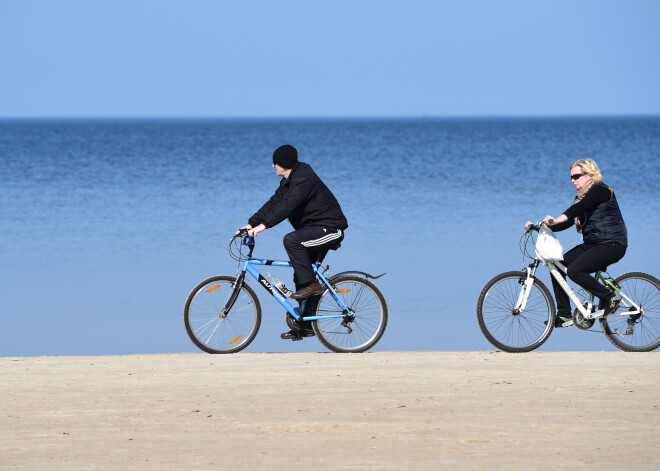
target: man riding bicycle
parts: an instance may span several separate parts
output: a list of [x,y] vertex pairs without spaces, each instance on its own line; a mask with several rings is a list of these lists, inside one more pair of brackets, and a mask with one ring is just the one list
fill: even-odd
[[[304,162],[299,162],[297,150],[292,145],[282,145],[273,152],[273,165],[277,176],[282,177],[279,186],[269,200],[251,217],[243,228],[248,229],[249,235],[254,236],[267,229],[275,226],[287,218],[295,230],[285,235],[283,242],[294,270],[294,281],[297,291],[291,295],[291,299],[302,300],[321,293],[323,288],[317,280],[311,264],[318,260],[320,255],[330,249],[338,247],[344,236],[344,230],[349,227],[347,221],[336,198],[314,171],[310,165]],[[315,335],[308,323],[281,335],[282,339],[292,339],[297,337]]]

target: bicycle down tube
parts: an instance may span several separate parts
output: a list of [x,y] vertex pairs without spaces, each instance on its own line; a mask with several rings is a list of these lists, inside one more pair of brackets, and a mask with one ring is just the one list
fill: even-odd
[[[271,284],[269,280],[258,271],[253,265],[262,265],[292,268],[291,262],[287,261],[256,259],[246,260],[243,271],[248,273],[278,301],[296,320],[308,321],[341,317],[351,313],[350,308],[344,303],[343,299],[334,292],[331,285],[319,270],[319,264],[312,264],[314,272],[320,279],[323,285],[328,287],[333,298],[337,304],[344,311],[340,314],[336,314],[319,316],[302,316],[279,290]],[[304,313],[304,307],[308,300],[304,299],[300,310]]]

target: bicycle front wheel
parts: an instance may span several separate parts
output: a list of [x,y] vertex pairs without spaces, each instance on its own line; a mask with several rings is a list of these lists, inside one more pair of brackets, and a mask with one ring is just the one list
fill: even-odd
[[656,350],[660,345],[660,280],[648,274],[640,272],[628,272],[617,277],[614,281],[619,286],[622,293],[626,295],[641,308],[641,313],[629,315],[620,315],[627,311],[634,311],[638,310],[628,301],[623,298],[614,314],[600,319],[601,327],[608,340],[618,348],[625,351],[634,352],[646,352]]
[[531,351],[541,346],[549,337],[554,327],[555,311],[554,301],[547,288],[539,279],[534,279],[527,302],[523,309],[515,310],[526,276],[525,272],[518,271],[511,271],[497,275],[486,284],[480,293],[477,304],[477,317],[480,328],[487,340],[498,349],[508,352],[515,353]]
[[[193,289],[187,299],[184,309],[184,322],[188,335],[196,346],[209,353],[234,353],[244,349],[252,342],[259,330],[261,319],[261,308],[257,296],[247,284],[243,283],[239,291],[235,291],[236,277],[222,275],[209,278],[203,281]],[[229,310],[224,312],[230,299],[234,301]]]
[[[354,353],[363,352],[373,347],[380,339],[384,333],[388,319],[388,312],[386,303],[383,295],[375,285],[366,279],[356,275],[338,275],[329,280],[335,292],[353,312],[354,316],[343,316],[316,320],[312,322],[312,327],[319,341],[330,350],[341,353]],[[335,300],[329,290],[325,290],[316,304],[313,315],[318,316],[337,314],[342,314],[343,310]]]

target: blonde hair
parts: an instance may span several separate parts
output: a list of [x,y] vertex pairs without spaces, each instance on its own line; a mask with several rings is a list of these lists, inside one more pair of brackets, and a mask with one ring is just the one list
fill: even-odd
[[590,176],[592,180],[596,183],[600,183],[602,180],[602,175],[598,166],[594,160],[588,158],[586,159],[580,159],[570,164],[569,170],[577,166],[581,167],[582,171]]

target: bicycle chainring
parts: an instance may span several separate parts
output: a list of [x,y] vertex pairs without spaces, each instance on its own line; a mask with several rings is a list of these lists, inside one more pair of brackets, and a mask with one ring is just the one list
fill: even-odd
[[286,322],[288,327],[293,330],[297,330],[300,329],[300,324],[299,326],[298,322],[290,313],[286,312]]
[[580,311],[576,308],[573,312],[572,316],[573,322],[575,326],[582,330],[587,330],[591,328],[595,323],[595,319],[586,319]]

